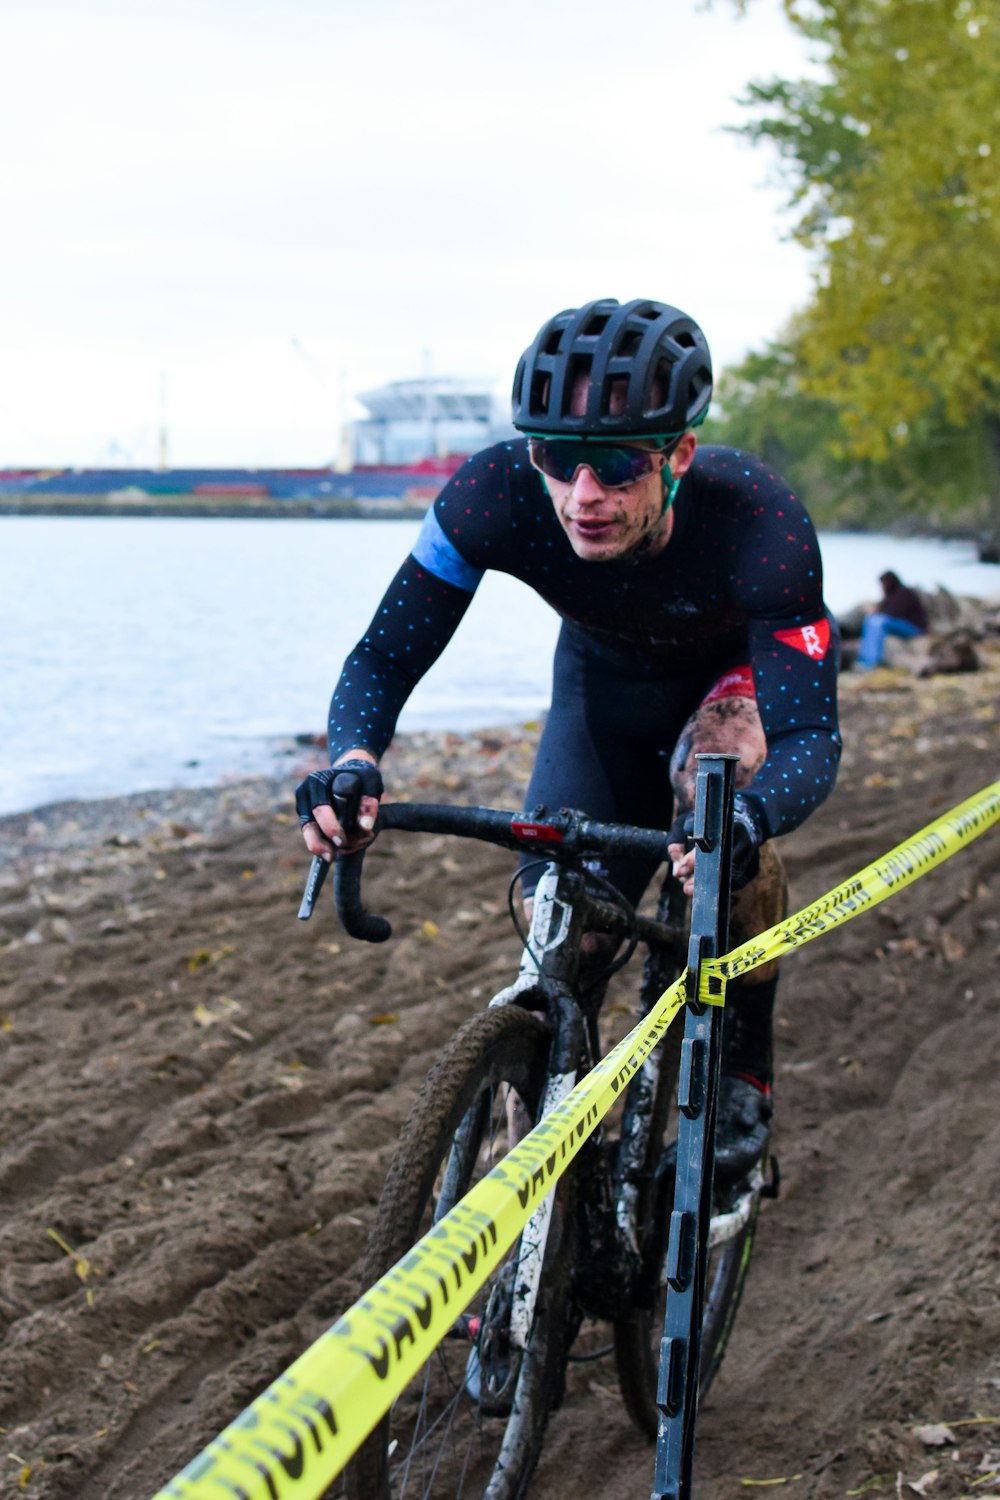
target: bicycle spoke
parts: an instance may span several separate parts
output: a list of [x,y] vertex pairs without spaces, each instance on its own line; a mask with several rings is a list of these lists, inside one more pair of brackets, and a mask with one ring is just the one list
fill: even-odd
[[[419,1419],[415,1425],[415,1435],[401,1472],[393,1475],[393,1482],[397,1486],[400,1500],[405,1500],[412,1466],[417,1458],[426,1455],[429,1445],[434,1439],[442,1423],[446,1423],[447,1429],[442,1443],[433,1459],[433,1467],[423,1480],[423,1488],[426,1495],[428,1485],[434,1483],[440,1468],[448,1437],[452,1433],[462,1390],[456,1389],[451,1399],[444,1408],[428,1426],[424,1426]],[[430,1364],[424,1371],[421,1398],[418,1409],[420,1417],[427,1412],[429,1406],[427,1395],[430,1378]]]

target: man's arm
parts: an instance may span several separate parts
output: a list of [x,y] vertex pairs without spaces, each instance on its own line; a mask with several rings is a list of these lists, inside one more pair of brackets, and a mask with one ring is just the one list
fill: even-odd
[[[356,761],[376,767],[392,737],[399,713],[414,687],[444,649],[464,615],[482,572],[467,565],[453,546],[445,559],[435,554],[426,537],[437,538],[441,529],[430,511],[414,549],[395,576],[364,636],[347,658],[331,701],[327,735],[332,768]],[[371,789],[361,800],[357,830],[349,833],[342,827],[330,800],[330,773],[318,773],[304,782],[298,792],[305,844],[311,853],[332,861],[335,850],[353,853],[370,842],[382,780],[369,778]]]
[[837,706],[839,635],[831,614],[808,601],[805,610],[750,622],[750,651],[758,708],[767,744],[767,756],[759,772],[739,795],[756,822],[762,839],[783,834],[798,826],[824,801],[834,787],[841,751]]

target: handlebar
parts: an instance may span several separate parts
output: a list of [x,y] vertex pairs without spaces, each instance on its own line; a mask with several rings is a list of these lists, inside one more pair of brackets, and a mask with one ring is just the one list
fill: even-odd
[[[471,806],[406,803],[392,803],[379,808],[374,834],[390,829],[472,838],[517,851],[536,851],[541,858],[574,859],[590,854],[664,861],[667,857],[668,833],[616,823],[601,823],[569,809],[550,814],[543,806],[526,813]],[[392,934],[387,920],[365,909],[361,894],[361,878],[365,849],[356,853],[337,857],[334,870],[334,900],[341,923],[348,935],[364,941],[383,942]],[[309,919],[328,869],[327,862],[314,856],[299,912],[299,920]]]

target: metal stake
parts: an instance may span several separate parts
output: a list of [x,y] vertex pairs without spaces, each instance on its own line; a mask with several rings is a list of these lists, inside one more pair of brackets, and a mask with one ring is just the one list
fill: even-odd
[[691,1500],[702,1322],[713,1180],[716,1109],[724,1005],[699,1003],[702,962],[725,953],[728,943],[733,796],[737,755],[699,755],[693,840],[697,846],[688,968],[688,1004],[680,1067],[677,1166],[666,1265],[668,1295],[661,1349],[657,1402],[660,1411],[653,1500]]

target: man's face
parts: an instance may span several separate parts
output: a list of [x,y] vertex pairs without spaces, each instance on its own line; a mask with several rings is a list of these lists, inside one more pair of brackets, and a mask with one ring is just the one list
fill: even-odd
[[[693,432],[683,436],[669,459],[657,455],[651,472],[629,485],[614,488],[603,485],[589,466],[582,464],[569,481],[543,476],[558,519],[576,555],[586,561],[610,561],[636,555],[653,555],[667,545],[673,526],[673,513],[663,511],[664,497],[664,466],[677,478],[690,466],[697,444]],[[571,396],[571,410],[575,416],[585,414],[589,380],[585,374],[575,382]],[[624,446],[657,452],[657,443],[635,439]],[[621,409],[624,393],[612,389],[611,410]]]
[[[631,485],[613,488],[603,486],[589,466],[580,465],[571,481],[561,481],[545,475],[545,482],[558,519],[577,556],[586,561],[608,561],[626,557],[640,550],[658,549],[665,543],[672,525],[672,514],[663,515],[663,457],[657,457],[654,470]],[[628,444],[633,447],[654,445]]]

